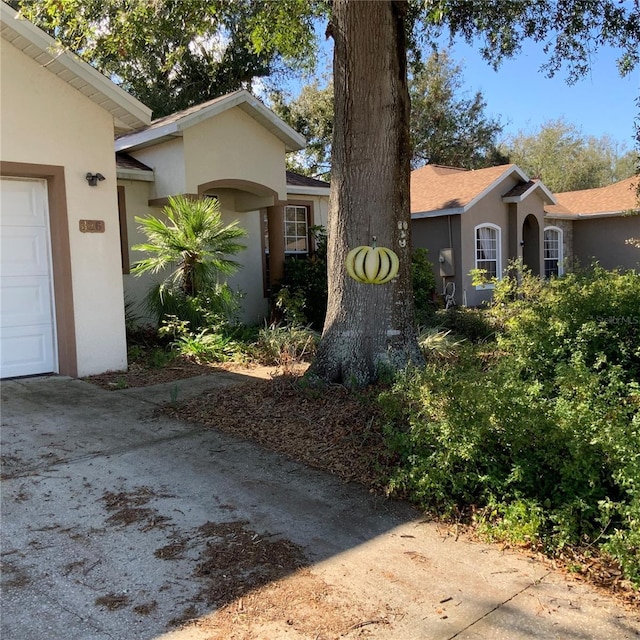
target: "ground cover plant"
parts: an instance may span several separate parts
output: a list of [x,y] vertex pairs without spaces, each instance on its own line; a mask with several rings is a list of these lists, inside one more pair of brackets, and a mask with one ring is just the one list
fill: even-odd
[[496,283],[494,304],[484,312],[496,332],[494,341],[458,344],[453,358],[433,352],[424,370],[405,373],[380,397],[388,418],[387,439],[401,463],[390,479],[390,491],[412,499],[433,513],[455,515],[470,514],[490,538],[533,545],[553,554],[575,546],[613,556],[630,582],[640,588],[640,274],[611,272],[597,268],[545,282],[523,271]]

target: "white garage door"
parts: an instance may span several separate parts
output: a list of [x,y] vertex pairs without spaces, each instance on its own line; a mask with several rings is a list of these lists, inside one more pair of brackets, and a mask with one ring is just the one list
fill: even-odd
[[0,183],[0,237],[1,241],[0,264],[0,374],[2,378],[52,372],[57,371],[57,362],[54,335],[55,330],[53,307],[50,243],[46,181],[3,178]]

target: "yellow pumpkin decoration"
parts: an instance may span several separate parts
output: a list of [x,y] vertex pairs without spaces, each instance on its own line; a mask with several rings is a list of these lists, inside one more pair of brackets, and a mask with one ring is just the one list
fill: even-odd
[[383,284],[388,282],[394,278],[397,274],[399,269],[399,259],[396,253],[390,249],[383,247],[376,247],[374,242],[374,246],[359,246],[353,249],[348,253],[345,266],[349,275],[355,280],[362,283],[371,284]]

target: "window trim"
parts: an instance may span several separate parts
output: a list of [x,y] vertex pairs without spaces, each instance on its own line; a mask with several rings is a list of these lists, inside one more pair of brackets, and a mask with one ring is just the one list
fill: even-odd
[[[496,264],[496,277],[498,280],[502,279],[502,230],[500,226],[493,223],[482,223],[474,227],[473,244],[474,242],[474,259],[475,269],[479,269],[478,262],[478,231],[483,228],[490,228],[496,232],[496,256],[495,260]],[[475,290],[490,290],[495,288],[494,283],[475,285]],[[486,259],[482,261],[484,262],[490,261]]]
[[546,240],[545,236],[547,231],[557,232],[558,236],[558,248],[557,271],[557,277],[564,275],[564,233],[562,228],[554,225],[550,225],[543,228],[543,272],[546,279],[546,265],[545,265],[547,258],[545,257],[546,247]]
[[[310,232],[310,210],[308,206],[302,204],[292,203],[288,203],[283,206],[283,223],[284,249],[285,256],[288,255],[309,255],[313,252],[311,251]],[[305,216],[305,232],[304,236],[300,235],[288,236],[286,232],[286,228],[287,222],[292,222],[287,220],[287,209],[303,209]],[[306,249],[301,251],[295,250],[287,250],[287,238],[297,238],[306,238]],[[293,222],[297,225],[299,221],[295,220]]]

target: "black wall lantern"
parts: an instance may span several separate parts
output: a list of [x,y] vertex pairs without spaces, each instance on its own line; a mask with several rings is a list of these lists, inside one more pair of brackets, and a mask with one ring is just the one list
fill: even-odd
[[91,186],[97,186],[98,181],[104,181],[105,177],[100,173],[96,173],[94,174],[90,172],[88,172],[85,177],[90,187]]

